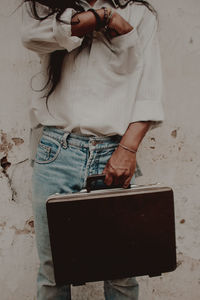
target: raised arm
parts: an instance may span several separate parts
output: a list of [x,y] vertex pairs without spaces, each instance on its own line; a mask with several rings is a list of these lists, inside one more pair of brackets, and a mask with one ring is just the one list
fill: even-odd
[[[97,24],[95,16],[91,11],[81,12],[77,14],[75,10],[71,8],[67,8],[62,15],[61,18],[64,22],[60,22],[56,20],[56,15],[54,14],[43,20],[38,20],[33,17],[28,2],[23,3],[23,14],[22,37],[22,41],[25,47],[40,54],[49,53],[59,50],[66,50],[69,52],[80,46],[82,42],[84,35],[95,30]],[[132,30],[132,26],[116,12],[113,13],[108,26],[110,37],[124,34]],[[40,16],[45,16],[49,14],[49,9],[47,6],[37,3],[37,7]],[[101,23],[104,19],[105,10],[102,8],[95,11],[100,17]],[[108,8],[108,9],[110,13],[110,8]]]
[[[54,14],[43,20],[38,20],[33,17],[30,7],[29,2],[24,2],[22,9],[22,29],[21,36],[23,45],[27,48],[39,54],[51,53],[57,50],[64,50],[71,51],[81,45],[83,38],[76,36],[71,36],[71,20],[76,11],[71,8],[67,8],[62,15],[61,18],[65,23],[56,20],[56,15]],[[37,3],[37,9],[39,16],[43,17],[49,15],[49,9],[47,6]]]

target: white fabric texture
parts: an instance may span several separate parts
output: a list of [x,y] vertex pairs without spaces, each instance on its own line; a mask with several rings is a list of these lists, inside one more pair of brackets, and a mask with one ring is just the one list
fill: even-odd
[[[68,24],[58,23],[53,15],[43,21],[36,20],[27,13],[27,7],[24,3],[23,12],[22,39],[24,46],[40,55],[42,68],[42,76],[38,76],[38,86],[43,87],[47,81],[48,77],[46,72],[50,53],[56,50],[69,50],[64,59],[61,81],[48,100],[48,110],[45,101],[42,97],[44,93],[33,92],[33,97],[30,112],[32,128],[43,125],[60,127],[70,132],[78,132],[89,135],[112,135],[116,134],[123,135],[131,122],[144,121],[154,121],[154,124],[160,124],[164,119],[162,99],[162,74],[160,52],[157,34],[157,19],[144,5],[130,4],[125,8],[113,8],[112,3],[102,0],[97,0],[93,8],[97,9],[103,6],[110,6],[114,9],[133,26],[133,30],[126,34],[107,40],[102,32],[94,32],[91,45],[79,50],[83,38],[71,36],[71,18],[75,11],[69,7],[61,17]],[[48,7],[38,4],[42,14],[47,15]],[[79,0],[86,10],[92,7],[84,0]]]
[[[23,11],[22,13],[23,21],[21,33],[22,42],[25,47],[39,54],[47,54],[53,52],[57,50],[65,50],[71,51],[81,45],[83,39],[75,36],[71,36],[71,26],[70,24],[72,16],[77,12],[72,8],[66,9],[61,18],[66,23],[59,22],[56,20],[55,15],[51,15],[46,19],[41,21],[37,20],[32,17],[32,13],[28,2],[24,2],[22,7]],[[45,17],[50,12],[49,8],[41,4],[37,3],[36,7],[40,17]]]

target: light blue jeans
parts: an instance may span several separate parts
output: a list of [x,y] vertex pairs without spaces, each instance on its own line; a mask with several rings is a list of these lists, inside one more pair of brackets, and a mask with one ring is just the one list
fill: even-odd
[[[37,300],[71,300],[70,286],[57,286],[55,283],[47,220],[46,209],[46,200],[49,195],[56,193],[71,193],[78,192],[85,187],[86,179],[88,175],[97,174],[101,174],[108,160],[120,141],[121,136],[100,137],[71,134],[55,127],[44,127],[43,134],[38,146],[35,160],[33,168],[32,185],[32,203],[35,223],[36,241],[40,264],[37,281]],[[134,277],[115,280],[109,280],[104,282],[104,294],[106,300],[119,300],[138,299],[138,283]]]

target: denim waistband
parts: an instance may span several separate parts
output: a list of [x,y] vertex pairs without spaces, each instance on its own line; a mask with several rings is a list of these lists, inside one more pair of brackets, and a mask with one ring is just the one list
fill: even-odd
[[119,135],[105,136],[83,135],[85,134],[74,133],[68,132],[63,129],[58,128],[50,126],[44,126],[43,130],[43,134],[56,140],[61,143],[65,148],[68,144],[71,145],[82,148],[83,147],[85,148],[94,147],[98,149],[103,149],[112,147],[118,145],[122,137],[122,136]]

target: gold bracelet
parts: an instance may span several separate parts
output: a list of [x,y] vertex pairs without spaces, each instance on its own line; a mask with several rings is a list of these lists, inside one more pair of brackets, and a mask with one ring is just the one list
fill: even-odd
[[137,153],[137,150],[134,150],[127,147],[119,143],[119,147],[120,146],[124,149],[130,151],[128,152]]
[[111,7],[110,9],[107,20],[106,24],[105,29],[107,29],[113,15],[113,11]]
[[104,10],[104,12],[103,27],[102,28],[104,31],[107,30],[109,24],[113,14],[112,8],[108,8],[103,6],[104,7],[100,7]]

